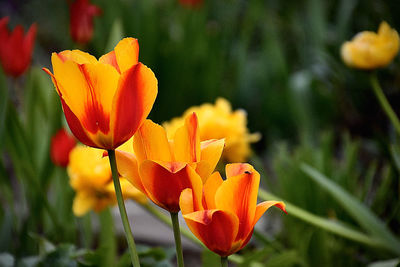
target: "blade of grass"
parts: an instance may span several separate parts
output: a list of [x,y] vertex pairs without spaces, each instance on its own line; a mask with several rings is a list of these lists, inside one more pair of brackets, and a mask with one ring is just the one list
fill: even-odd
[[379,240],[379,243],[388,250],[400,256],[400,241],[395,237],[381,220],[369,209],[358,200],[320,172],[308,165],[303,163],[300,168],[315,182],[327,191],[348,213],[353,219],[359,223],[362,228],[374,236],[374,239]]
[[259,197],[263,200],[281,200],[285,202],[288,215],[293,216],[306,222],[310,224],[325,230],[332,233],[357,242],[373,247],[383,247],[381,240],[367,236],[367,235],[356,230],[352,229],[339,221],[330,220],[313,214],[294,205],[266,191],[262,189],[259,189]]

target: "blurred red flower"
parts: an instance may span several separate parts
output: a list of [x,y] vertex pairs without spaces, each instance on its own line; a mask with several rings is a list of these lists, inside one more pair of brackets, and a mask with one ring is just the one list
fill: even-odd
[[180,4],[185,5],[183,6],[193,7],[200,6],[203,2],[203,0],[179,0]]
[[70,9],[70,32],[72,39],[76,42],[81,44],[85,44],[91,40],[93,35],[94,28],[93,23],[93,17],[101,14],[102,10],[98,6],[91,4],[89,0],[76,0],[71,4]]
[[24,73],[30,64],[37,30],[37,24],[33,23],[24,37],[24,30],[21,25],[17,25],[11,33],[8,29],[7,26],[10,17],[5,17],[0,19],[0,61],[4,71],[6,74],[15,77],[17,77]]
[[71,150],[75,147],[76,143],[76,139],[71,135],[64,129],[62,128],[52,137],[51,144],[50,153],[52,162],[56,165],[58,166],[65,167],[68,165],[69,161],[69,155]]

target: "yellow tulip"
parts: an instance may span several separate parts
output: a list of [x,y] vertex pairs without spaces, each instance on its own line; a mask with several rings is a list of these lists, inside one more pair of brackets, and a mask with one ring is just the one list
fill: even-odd
[[[107,157],[103,157],[103,150],[93,148],[81,145],[77,145],[70,153],[70,158],[68,168],[67,168],[70,179],[70,185],[76,192],[76,193],[73,203],[73,211],[76,216],[81,216],[92,210],[99,212],[108,206],[116,204],[116,199],[115,192],[111,175],[111,170],[108,159]],[[122,192],[124,199],[133,199],[141,203],[145,203],[147,200],[146,196],[129,183],[127,180],[121,177],[120,180]],[[132,144],[131,139],[127,143]]]
[[260,138],[260,134],[256,133],[250,134],[247,125],[247,113],[243,110],[239,110],[233,111],[229,102],[225,99],[219,98],[214,105],[207,103],[200,106],[194,106],[185,111],[182,117],[172,119],[170,122],[165,122],[163,125],[167,132],[168,138],[172,139],[176,131],[183,124],[186,117],[194,112],[198,115],[199,121],[200,140],[202,141],[212,139],[225,139],[225,146],[222,157],[229,162],[241,162],[246,161],[251,152],[250,143],[257,142]]
[[380,25],[377,33],[368,31],[364,31],[359,33],[350,41],[344,43],[341,48],[341,55],[343,60],[348,66],[356,68],[369,70],[386,66],[391,63],[394,58],[398,53],[400,44],[399,40],[399,36],[396,30],[391,28],[384,20]]

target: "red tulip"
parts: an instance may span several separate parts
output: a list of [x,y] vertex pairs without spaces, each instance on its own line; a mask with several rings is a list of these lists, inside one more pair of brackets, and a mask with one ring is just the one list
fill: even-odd
[[91,40],[93,35],[94,28],[93,23],[93,17],[101,14],[102,10],[98,6],[91,4],[89,0],[77,0],[73,2],[70,8],[70,31],[72,39],[76,42],[81,44],[85,44]]
[[64,129],[60,129],[52,138],[50,151],[51,159],[55,165],[63,167],[67,166],[69,162],[69,157],[70,151],[74,148],[76,144],[76,140],[72,135],[68,134],[66,130]]
[[0,20],[0,61],[4,71],[6,74],[15,77],[17,77],[24,73],[30,64],[37,28],[36,24],[32,24],[25,36],[24,35],[24,31],[22,25],[17,25],[12,32],[9,32],[7,25],[10,17],[5,17]]

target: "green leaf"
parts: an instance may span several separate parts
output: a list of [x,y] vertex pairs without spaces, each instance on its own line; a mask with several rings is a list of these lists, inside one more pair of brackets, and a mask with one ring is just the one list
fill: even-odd
[[361,202],[331,180],[309,165],[303,163],[301,166],[302,171],[306,173],[311,179],[323,188],[344,208],[353,219],[359,223],[362,228],[374,236],[375,239],[380,241],[381,246],[394,253],[400,255],[400,241],[395,237],[381,220],[369,209]]
[[384,246],[381,241],[376,238],[372,238],[358,231],[353,229],[341,222],[336,220],[335,221],[318,216],[300,208],[262,189],[259,189],[259,197],[264,200],[282,200],[286,205],[286,209],[289,216],[293,216],[304,221],[320,228],[327,231],[338,235],[351,240],[374,247],[380,247]]

